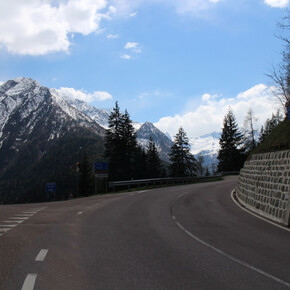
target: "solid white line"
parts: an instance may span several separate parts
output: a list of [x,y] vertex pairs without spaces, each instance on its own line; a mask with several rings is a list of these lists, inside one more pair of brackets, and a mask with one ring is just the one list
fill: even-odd
[[[290,283],[287,282],[262,270],[251,265],[219,249],[213,246],[202,240],[193,234],[189,231],[177,221],[176,217],[173,214],[173,206],[171,209],[171,216],[177,226],[189,236],[201,244],[211,249],[221,255],[241,265],[258,273],[279,283],[285,286],[290,288]],[[185,193],[175,199],[175,201],[182,196],[186,194],[187,193]]]
[[246,208],[241,206],[238,201],[234,198],[233,193],[234,195],[234,191],[231,192],[231,197],[234,203],[241,209],[258,218],[273,225],[282,229],[290,232],[290,229],[282,226],[273,222],[270,221],[266,219],[261,216],[259,216],[259,215],[252,212]]
[[196,236],[183,227],[178,221],[175,221],[176,225],[183,231],[192,238],[201,244],[211,249],[221,255],[239,264],[256,272],[279,283],[290,288],[290,283],[287,282],[262,270],[251,265],[231,255],[226,253],[219,249],[211,245],[200,239]]
[[45,257],[46,257],[48,250],[49,249],[44,249],[40,250],[40,251],[35,260],[36,261],[44,261]]
[[22,290],[33,290],[37,276],[37,274],[28,274],[21,289]]

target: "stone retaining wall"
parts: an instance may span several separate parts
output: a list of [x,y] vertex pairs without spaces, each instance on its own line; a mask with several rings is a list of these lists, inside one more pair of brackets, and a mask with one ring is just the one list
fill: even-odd
[[286,225],[290,225],[290,150],[284,151],[252,155],[251,160],[245,162],[244,167],[241,171],[240,174],[236,195],[238,199],[245,207],[250,209],[259,214],[278,222]]

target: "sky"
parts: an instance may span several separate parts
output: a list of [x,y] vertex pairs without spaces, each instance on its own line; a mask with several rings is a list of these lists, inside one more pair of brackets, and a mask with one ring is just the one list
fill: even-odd
[[112,108],[117,100],[122,110],[127,109],[133,121],[140,122],[152,122],[161,130],[174,136],[181,125],[190,138],[221,130],[224,117],[230,108],[236,117],[240,127],[250,107],[257,118],[255,125],[257,130],[278,108],[278,104],[273,101],[272,92],[273,88],[266,74],[270,74],[272,66],[277,66],[281,61],[282,42],[277,36],[278,32],[277,23],[289,13],[289,0],[37,0],[0,0],[0,83],[20,76],[29,77],[50,88],[55,88],[86,101],[99,108]]

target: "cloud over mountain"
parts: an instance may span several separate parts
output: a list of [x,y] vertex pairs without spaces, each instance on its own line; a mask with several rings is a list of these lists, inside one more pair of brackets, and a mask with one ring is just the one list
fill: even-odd
[[275,104],[273,99],[272,92],[273,88],[267,86],[263,84],[259,84],[245,91],[240,93],[235,98],[227,98],[221,95],[204,94],[201,98],[201,102],[199,106],[187,104],[184,113],[173,116],[167,116],[162,118],[156,123],[154,125],[164,132],[168,132],[173,137],[177,132],[179,127],[182,126],[190,137],[200,136],[205,132],[221,131],[223,119],[230,107],[232,109],[236,117],[240,127],[242,127],[244,119],[249,108],[253,110],[255,115],[258,119],[256,126],[259,129],[264,123],[267,118],[271,117],[272,112],[278,109],[278,104]]

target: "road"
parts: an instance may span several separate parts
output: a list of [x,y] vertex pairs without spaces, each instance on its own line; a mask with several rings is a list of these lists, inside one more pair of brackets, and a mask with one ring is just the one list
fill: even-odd
[[183,289],[290,289],[290,232],[263,221],[242,210],[232,201],[230,193],[237,183],[237,177],[228,177],[223,181],[171,187],[151,190],[91,197],[61,202],[4,206],[0,206],[0,289],[10,290],[21,289],[25,290],[38,289]]

